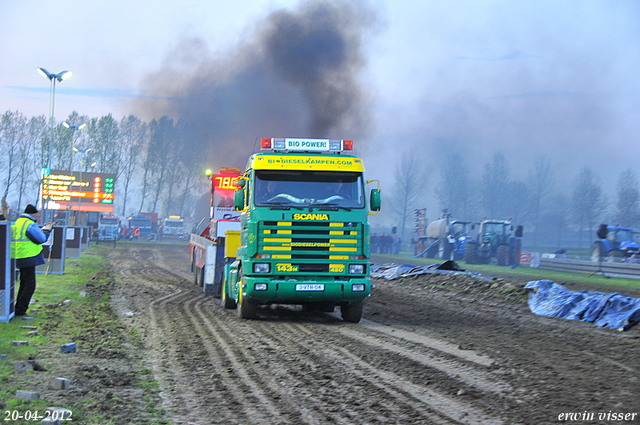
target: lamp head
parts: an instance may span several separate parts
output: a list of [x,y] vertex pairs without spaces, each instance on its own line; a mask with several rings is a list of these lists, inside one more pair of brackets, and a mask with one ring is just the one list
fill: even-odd
[[37,70],[40,74],[49,79],[51,79],[53,78],[52,74],[48,72],[48,71],[43,68],[38,67]]
[[58,81],[59,82],[61,82],[69,78],[73,75],[73,72],[71,71],[65,70],[54,76]]

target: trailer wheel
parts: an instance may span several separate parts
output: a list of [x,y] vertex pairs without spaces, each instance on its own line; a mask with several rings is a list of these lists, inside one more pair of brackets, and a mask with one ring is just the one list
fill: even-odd
[[364,301],[351,305],[347,303],[341,304],[341,315],[344,321],[352,323],[357,323],[361,320],[363,312]]
[[505,266],[509,264],[509,251],[507,245],[499,245],[497,248],[497,265],[501,266]]
[[226,277],[223,273],[222,280],[221,306],[225,309],[233,309],[237,307],[237,306],[234,300],[228,297],[226,289]]

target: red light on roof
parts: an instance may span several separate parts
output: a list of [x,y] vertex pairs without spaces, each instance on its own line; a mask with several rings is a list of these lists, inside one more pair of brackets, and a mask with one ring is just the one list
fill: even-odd
[[271,144],[271,139],[269,138],[262,138],[261,141],[261,149],[271,149],[272,145]]
[[346,150],[353,151],[353,141],[351,140],[343,140],[343,150]]

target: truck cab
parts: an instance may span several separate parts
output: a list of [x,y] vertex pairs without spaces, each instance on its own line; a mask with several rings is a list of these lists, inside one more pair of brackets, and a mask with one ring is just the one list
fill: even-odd
[[241,318],[256,318],[258,305],[275,304],[294,304],[324,311],[332,311],[339,304],[344,321],[357,322],[362,318],[363,305],[371,290],[369,260],[370,254],[368,213],[370,208],[375,214],[380,208],[380,188],[371,189],[367,208],[366,184],[362,159],[352,156],[353,145],[351,141],[320,139],[262,139],[262,151],[250,157],[234,197],[235,209],[241,212],[240,244],[235,261],[226,266],[222,304],[229,309],[237,306]]

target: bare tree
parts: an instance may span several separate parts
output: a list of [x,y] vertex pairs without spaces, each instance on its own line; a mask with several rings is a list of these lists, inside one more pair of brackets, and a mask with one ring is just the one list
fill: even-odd
[[529,172],[529,181],[531,189],[531,204],[534,226],[534,246],[537,246],[539,231],[541,210],[541,206],[544,198],[552,191],[553,183],[550,161],[545,157],[540,156],[535,160],[532,168]]
[[400,236],[405,239],[405,233],[407,222],[412,215],[413,209],[418,206],[425,192],[426,182],[428,181],[426,170],[421,159],[414,154],[405,154],[395,170],[395,187],[392,193],[390,202],[392,215],[400,222]]
[[152,183],[155,194],[153,204],[151,211],[156,212],[156,208],[166,181],[167,176],[169,169],[172,165],[168,157],[169,151],[171,144],[171,139],[174,135],[174,127],[173,120],[166,116],[162,116],[159,121],[154,119],[149,125],[150,133],[148,156],[151,166]]
[[6,171],[5,188],[3,194],[3,198],[7,198],[11,186],[17,178],[16,171],[22,158],[19,158],[19,149],[20,145],[23,140],[27,121],[25,116],[18,112],[6,111],[0,119],[0,139],[2,147],[3,155],[6,161]]
[[541,221],[546,224],[540,229],[543,236],[546,233],[550,235],[551,239],[555,239],[556,248],[562,248],[562,241],[563,233],[567,230],[569,219],[567,212],[570,208],[570,201],[566,195],[558,193],[550,196],[549,208],[541,214]]
[[575,181],[572,199],[572,209],[574,218],[579,231],[579,244],[582,248],[582,232],[586,227],[590,236],[597,223],[607,210],[607,200],[604,194],[601,186],[599,177],[588,167],[584,167],[580,172]]
[[618,224],[626,226],[635,226],[640,220],[640,192],[638,179],[635,173],[630,168],[622,172],[618,180],[618,189],[617,194],[618,196],[616,218]]
[[511,215],[510,212],[511,205],[509,198],[510,171],[506,159],[502,153],[498,152],[493,155],[492,161],[485,165],[480,185],[480,189],[482,200],[482,206],[486,214],[494,218],[506,217]]
[[446,209],[455,217],[466,220],[472,220],[476,214],[477,202],[476,190],[474,190],[474,181],[471,176],[469,168],[465,162],[463,157],[459,153],[455,152],[447,155],[440,169],[441,182],[435,189],[435,193],[442,209]]
[[126,209],[129,193],[137,167],[141,161],[141,155],[146,141],[147,133],[147,125],[138,118],[133,115],[128,116],[120,121],[120,131],[122,143],[120,152],[121,156],[122,172],[120,182],[122,185],[122,215],[126,215]]

